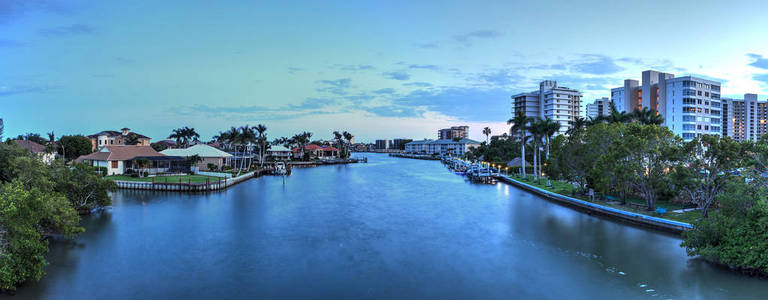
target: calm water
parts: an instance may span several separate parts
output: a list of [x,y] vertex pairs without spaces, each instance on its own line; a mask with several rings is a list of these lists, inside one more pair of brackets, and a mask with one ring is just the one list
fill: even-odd
[[280,177],[267,177],[251,180],[220,193],[194,195],[156,192],[121,191],[115,195],[113,210],[83,219],[87,231],[75,241],[53,243],[46,276],[41,282],[25,285],[13,299],[188,299],[389,298],[505,299],[516,298],[588,299],[625,298],[768,298],[768,282],[727,272],[686,256],[678,238],[589,216],[549,202],[507,185],[473,185],[445,170],[439,162],[391,158],[381,155],[369,155],[369,164],[298,169],[284,183]]

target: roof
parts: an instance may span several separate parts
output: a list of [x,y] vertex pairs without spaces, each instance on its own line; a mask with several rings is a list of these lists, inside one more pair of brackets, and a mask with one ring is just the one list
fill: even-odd
[[46,147],[32,141],[26,140],[13,140],[13,143],[18,146],[27,150],[34,153],[44,153],[46,149]]
[[480,144],[480,142],[473,140],[465,138],[458,141],[458,142],[451,139],[428,140],[424,140],[414,141],[411,142],[406,144],[407,145],[430,144]]
[[199,144],[183,149],[167,149],[160,152],[161,154],[173,156],[190,156],[197,155],[201,157],[232,157],[232,155],[228,153],[211,146],[203,144]]
[[[520,157],[516,157],[509,162],[508,161],[507,166],[513,167],[517,167],[521,166],[522,161]],[[527,162],[525,162],[526,167],[530,167],[531,165]]]
[[338,151],[340,150],[334,147],[330,146],[328,147],[321,148],[324,150],[322,151]]
[[101,151],[78,157],[76,161],[81,162],[85,160],[117,161],[131,160],[137,157],[143,157],[166,156],[163,154],[159,153],[149,146],[121,145],[119,146],[107,146]]
[[[95,138],[99,136],[107,136],[109,137],[120,136],[124,135],[119,131],[105,130],[107,131],[102,131],[98,133],[90,135],[87,136],[90,138]],[[126,135],[129,136],[135,136],[138,138],[144,138],[149,139],[149,137],[134,132],[130,132]]]
[[[323,149],[324,148],[315,144],[309,144],[304,147],[305,151],[310,151]],[[291,151],[296,152],[302,151],[301,150],[301,148],[296,148]]]

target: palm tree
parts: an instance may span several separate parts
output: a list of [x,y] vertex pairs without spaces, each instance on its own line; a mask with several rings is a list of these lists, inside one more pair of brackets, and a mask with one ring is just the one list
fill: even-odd
[[[245,166],[246,155],[250,154],[249,153],[249,145],[254,144],[256,136],[255,133],[250,126],[246,125],[239,127],[239,142],[243,147],[243,151],[241,157],[241,163],[240,169],[243,169]],[[250,170],[252,163],[252,158],[249,158],[248,170]],[[238,175],[241,173],[238,171]]]
[[485,136],[486,134],[486,144],[489,144],[489,136],[491,133],[491,129],[489,127],[485,127],[482,132]]
[[525,116],[525,115],[522,111],[518,111],[516,115],[511,120],[510,118],[507,122],[508,125],[512,125],[510,129],[510,134],[513,135],[518,132],[519,134],[521,145],[521,174],[522,178],[526,178],[526,170],[525,165],[526,161],[525,156],[525,145],[526,127],[531,119]]
[[184,138],[184,133],[181,127],[177,129],[173,129],[171,134],[167,137],[170,139],[174,139],[176,143],[177,147],[181,147],[182,143],[182,139]]
[[[559,122],[554,121],[550,118],[546,118],[543,123],[544,131],[544,135],[546,142],[546,159],[548,162],[550,151],[550,145],[552,136],[560,131],[561,125]],[[551,186],[549,176],[547,176],[547,186]]]
[[167,137],[170,139],[175,139],[177,146],[181,148],[186,148],[189,146],[189,142],[195,140],[193,141],[198,141],[200,135],[196,132],[194,128],[191,128],[186,126],[181,128],[173,129],[171,134]]
[[258,125],[252,128],[257,134],[257,141],[260,147],[260,166],[263,166],[265,153],[267,149],[267,138],[266,134],[267,128],[266,126],[262,124],[258,124]]
[[303,159],[305,155],[305,148],[306,146],[310,141],[312,134],[311,132],[303,132],[296,135],[292,138],[294,141],[299,147],[301,155],[301,159]]
[[587,125],[587,121],[582,117],[576,117],[574,120],[569,122],[571,126],[570,127],[566,132],[566,135],[571,135],[577,131],[582,129],[586,127]]
[[345,140],[346,140],[345,147],[346,145],[345,155],[345,159],[350,157],[351,155],[351,150],[352,140],[354,139],[354,135],[350,134],[352,133],[345,131],[341,134],[343,135]]
[[620,112],[616,109],[615,105],[612,101],[610,104],[611,114],[605,119],[610,123],[625,123],[631,119],[630,115],[628,114],[624,111]]
[[547,125],[543,119],[537,117],[530,122],[528,129],[532,137],[532,142],[534,150],[534,180],[538,182],[540,172],[540,168],[539,164],[540,162],[539,153],[541,141],[545,134],[546,128]]

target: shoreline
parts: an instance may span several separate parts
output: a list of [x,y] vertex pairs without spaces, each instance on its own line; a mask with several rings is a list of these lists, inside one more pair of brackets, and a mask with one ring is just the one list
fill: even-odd
[[511,178],[505,175],[497,175],[496,178],[503,182],[522,189],[528,192],[539,195],[548,200],[573,208],[591,215],[594,214],[610,218],[609,219],[653,229],[674,233],[679,235],[684,231],[693,229],[692,224],[625,211],[562,195],[539,188],[519,181]]
[[441,160],[441,158],[428,155],[409,154],[397,153],[389,153],[390,158],[391,157],[406,158],[410,159],[431,160]]

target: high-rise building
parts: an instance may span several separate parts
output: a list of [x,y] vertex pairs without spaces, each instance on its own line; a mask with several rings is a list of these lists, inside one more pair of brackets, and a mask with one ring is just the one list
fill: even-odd
[[743,141],[747,140],[756,141],[762,136],[768,133],[768,101],[758,101],[758,95],[749,93],[744,95],[744,99],[722,99],[722,134],[739,141]]
[[392,140],[391,148],[393,149],[397,149],[402,150],[405,148],[405,144],[412,141],[412,139],[397,138]]
[[390,149],[389,148],[390,144],[391,144],[389,140],[376,140],[375,143],[375,149],[380,150]]
[[601,116],[607,116],[611,114],[611,101],[608,97],[604,97],[600,99],[597,99],[592,103],[586,105],[586,117],[589,118],[595,119]]
[[451,126],[453,127],[438,130],[438,139],[457,139],[455,138],[461,139],[468,138],[468,132],[469,126]]
[[635,110],[646,108],[655,110],[660,113],[664,120],[663,124],[687,141],[703,134],[711,134],[722,135],[720,89],[721,83],[692,76],[676,77],[672,74],[649,70],[643,72],[641,85],[635,80],[625,80],[623,87],[611,89],[612,99],[618,110],[630,113]]
[[580,100],[582,95],[578,90],[557,86],[557,81],[547,80],[540,83],[539,90],[526,93],[517,94],[512,96],[512,112],[513,116],[520,110],[528,117],[548,118],[560,123],[561,127],[556,135],[564,134],[571,127],[571,121],[580,116]]

